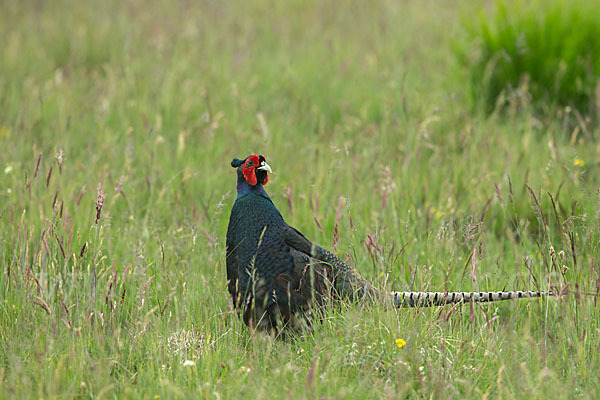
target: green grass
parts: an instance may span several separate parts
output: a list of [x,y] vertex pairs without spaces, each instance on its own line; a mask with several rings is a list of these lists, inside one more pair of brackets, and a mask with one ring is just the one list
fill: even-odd
[[482,101],[489,113],[499,106],[504,106],[516,97],[521,101],[532,101],[537,108],[548,113],[559,107],[569,106],[584,115],[600,117],[600,58],[596,56],[600,51],[600,43],[597,39],[600,35],[600,5],[595,1],[586,0],[566,1],[562,0],[536,1],[509,0],[498,2],[493,12],[474,19],[472,13],[464,18],[469,40],[460,43],[457,47],[462,64],[470,70],[470,78],[473,96],[476,103]]
[[[461,17],[469,8],[429,1],[385,2],[240,2],[231,4],[132,0],[124,2],[4,2],[0,25],[4,46],[0,59],[0,261],[0,398],[439,398],[475,396],[497,398],[597,398],[600,394],[598,305],[600,220],[598,127],[580,127],[571,112],[541,121],[529,104],[515,104],[511,114],[486,117],[470,110],[468,76],[456,63],[451,44],[461,33]],[[253,153],[265,154],[274,171],[266,188],[288,222],[319,244],[332,249],[337,206],[341,203],[340,238],[335,250],[377,285],[395,290],[549,290],[551,285],[575,293],[557,300],[512,302],[438,309],[385,310],[344,304],[331,310],[310,334],[283,342],[249,332],[229,306],[225,280],[224,242],[229,212],[235,197],[235,175],[229,160]],[[106,197],[96,225],[98,184]],[[381,255],[365,245],[368,233],[382,249]],[[401,350],[395,346],[396,337],[407,341]]]

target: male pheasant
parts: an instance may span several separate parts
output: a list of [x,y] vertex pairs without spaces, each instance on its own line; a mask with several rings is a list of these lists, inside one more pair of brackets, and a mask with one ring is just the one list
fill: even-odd
[[252,155],[242,160],[235,158],[230,165],[237,169],[237,197],[230,216],[226,242],[226,257],[228,288],[236,308],[242,311],[244,322],[249,326],[262,329],[279,331],[283,328],[301,330],[309,326],[312,312],[319,309],[331,299],[342,298],[387,303],[398,307],[433,306],[470,301],[483,302],[552,295],[548,292],[436,292],[380,292],[356,271],[332,253],[311,242],[300,232],[286,223],[265,190],[271,169],[263,155]]

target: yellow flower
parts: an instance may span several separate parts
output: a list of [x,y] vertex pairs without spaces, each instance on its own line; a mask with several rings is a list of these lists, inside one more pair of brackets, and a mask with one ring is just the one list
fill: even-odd
[[159,395],[155,395],[154,398],[154,399],[158,399],[161,397]]
[[401,348],[406,345],[406,344],[405,340],[399,338],[395,340],[395,342],[398,348]]
[[579,158],[575,158],[573,164],[574,166],[583,167],[585,164],[584,160],[583,160]]

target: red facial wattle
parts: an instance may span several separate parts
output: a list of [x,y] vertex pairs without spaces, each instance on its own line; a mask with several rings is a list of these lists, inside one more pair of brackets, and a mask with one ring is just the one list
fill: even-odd
[[[243,174],[246,181],[249,185],[254,186],[259,183],[265,185],[268,181],[268,172],[270,169],[268,165],[266,164],[265,157],[261,155],[260,156],[252,155],[246,159],[243,168]],[[257,169],[261,173],[260,178],[262,182],[259,182],[256,173]]]
[[246,180],[249,185],[253,186],[257,184],[257,180],[255,172],[255,168],[259,165],[259,158],[255,155],[251,155],[246,161],[243,168],[243,174]]

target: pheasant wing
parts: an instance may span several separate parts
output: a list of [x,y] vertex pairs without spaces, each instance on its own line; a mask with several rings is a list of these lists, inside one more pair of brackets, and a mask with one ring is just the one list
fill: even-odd
[[329,276],[337,293],[340,297],[356,300],[367,297],[375,299],[379,297],[378,291],[355,270],[334,254],[318,245],[311,242],[298,230],[286,224],[283,231],[285,242],[293,249],[306,255],[319,263],[322,269],[326,272],[325,276]]

